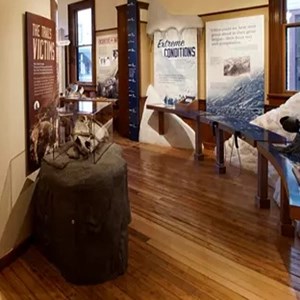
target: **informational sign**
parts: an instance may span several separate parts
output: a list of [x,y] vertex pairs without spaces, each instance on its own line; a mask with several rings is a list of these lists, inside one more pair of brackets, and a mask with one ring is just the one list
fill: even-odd
[[128,89],[129,107],[129,138],[135,141],[138,141],[139,135],[139,122],[140,124],[139,115],[139,71],[138,40],[138,5],[136,0],[128,0],[128,17],[127,21],[128,37],[128,55],[129,85]]
[[101,35],[96,37],[96,42],[97,64],[97,81],[98,95],[109,98],[118,98],[118,80],[118,40],[116,32],[115,34]]
[[57,84],[56,59],[56,31],[54,22],[43,17],[26,12],[26,38],[27,90],[27,172],[28,174],[37,169],[44,154],[51,145],[55,143],[56,138],[54,125],[56,118]]
[[264,101],[264,15],[255,16],[208,22],[206,24],[206,87],[207,111],[218,114],[224,115],[228,115],[249,121],[263,113]]
[[175,29],[170,29],[165,32],[154,32],[154,87],[162,98],[166,97],[178,98],[181,96],[188,96],[197,97],[197,86],[198,88],[197,79],[198,75],[197,66],[198,62],[197,55],[197,29],[185,29],[181,32],[179,32]]

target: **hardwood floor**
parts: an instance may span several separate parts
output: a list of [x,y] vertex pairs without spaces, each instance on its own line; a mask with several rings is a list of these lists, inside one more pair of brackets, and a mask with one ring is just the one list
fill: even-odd
[[298,239],[294,240],[280,236],[278,231],[279,211],[273,202],[270,210],[261,210],[256,208],[254,199],[256,188],[255,176],[244,171],[238,176],[238,170],[229,167],[227,175],[217,175],[214,170],[214,160],[206,156],[205,162],[194,162],[192,152],[134,143],[117,137],[117,141],[124,149],[124,157],[128,163],[128,173],[129,191],[132,213],[132,221],[130,225],[129,264],[127,273],[112,281],[100,285],[90,286],[77,286],[67,283],[53,266],[32,246],[27,253],[0,273],[0,299],[120,299],[296,299],[300,298],[300,250]]

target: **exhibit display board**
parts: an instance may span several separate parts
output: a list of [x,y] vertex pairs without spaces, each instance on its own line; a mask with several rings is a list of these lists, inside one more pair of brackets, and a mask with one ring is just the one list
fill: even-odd
[[154,33],[154,86],[163,100],[164,96],[175,98],[180,98],[180,96],[190,96],[197,97],[197,89],[198,85],[197,76],[198,53],[197,46],[197,29],[184,29],[181,33],[175,29],[170,29],[165,32],[158,31]]
[[139,127],[140,123],[139,114],[139,86],[140,82],[139,71],[139,61],[138,48],[139,42],[138,33],[139,35],[138,27],[139,17],[138,8],[139,10],[137,0],[128,0],[127,28],[128,36],[128,78],[128,89],[129,111],[129,138],[137,142],[139,138]]
[[26,12],[26,45],[27,89],[27,172],[28,174],[39,168],[40,162],[50,145],[55,143],[56,135],[54,123],[56,119],[56,103],[58,94],[57,89],[56,52],[56,31],[54,22],[43,17]]
[[228,115],[249,121],[262,114],[264,106],[264,16],[261,15],[247,17],[215,21],[206,23],[206,97],[207,101],[206,105],[207,111],[218,114],[224,115]]
[[118,98],[118,40],[117,35],[115,32],[114,34],[100,35],[96,37],[96,42],[97,64],[97,83],[98,95],[109,98]]

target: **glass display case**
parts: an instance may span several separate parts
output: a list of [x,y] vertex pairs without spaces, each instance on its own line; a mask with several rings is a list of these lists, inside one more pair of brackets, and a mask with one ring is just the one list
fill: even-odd
[[58,112],[58,146],[61,147],[67,143],[71,142],[75,143],[78,151],[83,155],[94,154],[98,146],[106,142],[112,142],[113,136],[113,103],[110,99],[102,98],[72,97],[61,97]]

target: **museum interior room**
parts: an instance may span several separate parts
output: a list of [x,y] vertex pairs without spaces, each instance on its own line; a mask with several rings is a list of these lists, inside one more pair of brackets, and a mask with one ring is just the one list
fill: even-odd
[[1,97],[0,126],[0,300],[19,299],[105,299],[300,299],[300,0],[214,0],[208,1],[186,0],[0,0],[0,75],[1,89],[7,96]]

